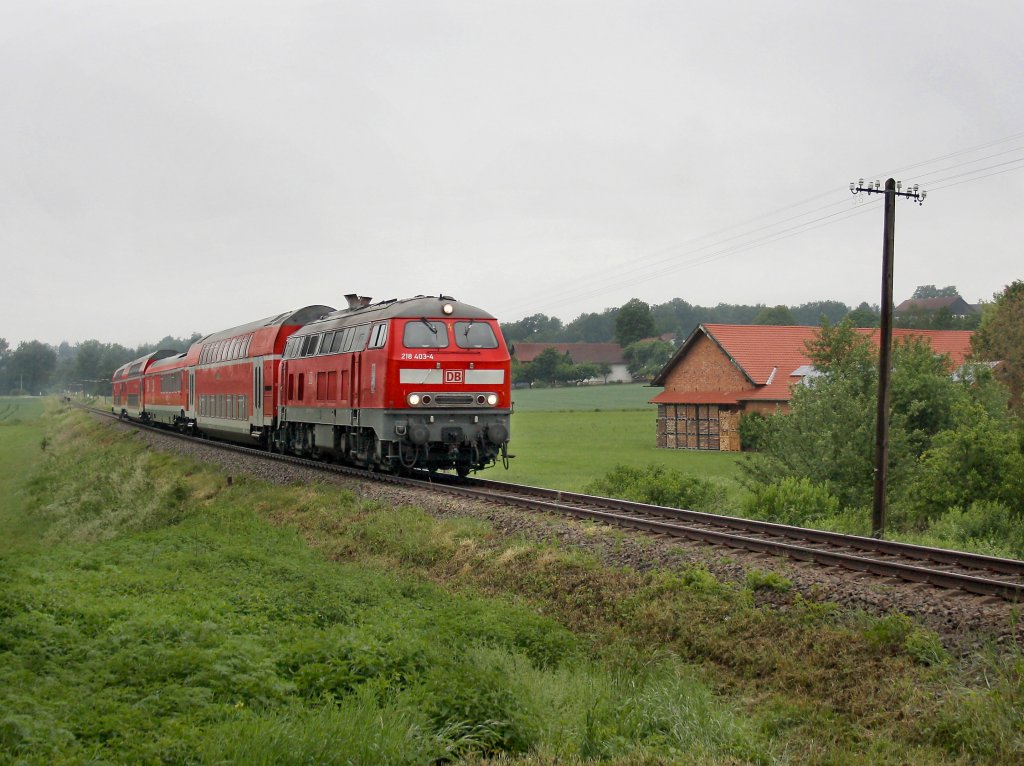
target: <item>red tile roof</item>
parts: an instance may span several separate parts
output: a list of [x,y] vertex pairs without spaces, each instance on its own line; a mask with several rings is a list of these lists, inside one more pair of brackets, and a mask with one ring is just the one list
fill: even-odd
[[[812,363],[807,357],[805,343],[816,338],[818,327],[708,324],[698,327],[653,381],[653,385],[662,385],[667,374],[684,356],[700,333],[706,334],[758,388],[735,393],[735,401],[762,400],[787,402],[790,398],[790,386],[799,381],[803,374],[792,376],[797,369]],[[953,370],[962,365],[970,353],[970,331],[901,329],[893,329],[894,341],[914,337],[926,339],[937,353],[949,354]],[[704,403],[707,393],[678,391],[673,393],[672,401],[678,403],[688,402]],[[856,332],[869,337],[878,346],[878,328],[859,328]],[[653,401],[670,402],[656,397]]]
[[615,343],[556,343],[534,342],[515,342],[514,347],[514,356],[521,362],[531,362],[542,352],[548,348],[553,348],[560,354],[568,353],[574,364],[591,363],[625,364],[622,347]]

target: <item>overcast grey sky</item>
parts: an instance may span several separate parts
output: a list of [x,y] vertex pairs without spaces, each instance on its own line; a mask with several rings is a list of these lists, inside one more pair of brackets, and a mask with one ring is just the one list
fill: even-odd
[[850,179],[895,176],[930,190],[923,207],[902,200],[896,213],[896,301],[922,283],[955,284],[969,301],[985,298],[1023,274],[1021,252],[1024,187],[1024,4],[1016,2],[855,2],[457,1],[348,2],[0,0],[0,252],[3,280],[0,338],[72,343],[91,338],[133,345],[195,330],[207,333],[308,304],[342,305],[349,291],[384,299],[445,292],[511,321],[539,311],[568,320],[629,300],[793,304],[816,299],[878,303],[883,209],[878,198],[858,205],[847,190]]

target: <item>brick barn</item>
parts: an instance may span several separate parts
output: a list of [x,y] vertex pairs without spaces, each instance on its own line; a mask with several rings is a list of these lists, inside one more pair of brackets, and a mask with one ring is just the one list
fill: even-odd
[[[814,371],[804,345],[816,336],[818,328],[807,326],[782,326],[703,324],[696,328],[652,382],[653,386],[663,386],[665,390],[650,401],[657,406],[657,446],[662,448],[737,451],[741,449],[738,427],[741,416],[749,412],[771,414],[787,411],[792,387]],[[949,354],[955,368],[963,364],[970,353],[971,331],[894,329],[894,340],[912,336],[927,339],[936,353]],[[877,327],[857,330],[872,337],[877,346]]]

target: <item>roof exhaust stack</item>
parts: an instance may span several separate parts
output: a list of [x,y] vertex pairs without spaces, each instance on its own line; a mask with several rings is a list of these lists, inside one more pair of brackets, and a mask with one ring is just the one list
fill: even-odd
[[347,302],[349,310],[356,310],[369,306],[372,299],[371,297],[361,296],[354,294],[349,294],[344,296]]

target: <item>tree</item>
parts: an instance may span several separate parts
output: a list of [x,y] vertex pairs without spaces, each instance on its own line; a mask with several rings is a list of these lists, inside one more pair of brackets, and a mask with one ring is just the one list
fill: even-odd
[[554,348],[546,348],[537,355],[529,365],[529,372],[531,379],[552,385],[572,379],[572,372],[573,364],[568,354],[561,354]]
[[980,326],[971,341],[974,359],[984,362],[1000,362],[995,375],[1009,388],[1011,405],[1018,414],[1022,414],[1022,390],[1024,386],[1024,281],[1017,280],[995,295],[992,302],[984,305]]
[[804,303],[791,310],[795,320],[795,324],[813,326],[819,325],[823,318],[834,324],[842,321],[850,313],[850,307],[839,301],[829,300]]
[[880,310],[878,306],[871,306],[867,302],[863,302],[845,316],[845,320],[849,322],[855,327],[860,327],[864,328],[873,327],[878,327],[880,324]]
[[615,327],[615,315],[619,309],[607,309],[602,313],[584,313],[565,326],[562,333],[562,339],[567,342],[608,342],[613,339]]
[[752,324],[759,325],[793,326],[797,324],[796,320],[794,316],[787,306],[783,305],[777,305],[770,308],[767,307],[761,310],[755,318]]
[[623,352],[631,375],[637,380],[650,380],[664,367],[674,352],[673,344],[661,340],[655,339],[638,341],[626,347]]
[[49,386],[51,377],[56,367],[57,357],[55,349],[38,341],[20,342],[18,349],[10,356],[10,371],[9,382],[18,386],[20,390],[34,393],[38,393]]
[[701,307],[696,307],[678,297],[666,303],[652,306],[651,313],[655,323],[655,332],[658,334],[673,333],[679,340],[686,339],[701,321],[698,312]]
[[959,295],[957,288],[952,285],[939,289],[934,285],[920,285],[915,290],[911,299],[924,299],[944,297],[955,297]]
[[620,308],[615,320],[615,340],[624,348],[637,341],[652,336],[656,330],[650,307],[647,303],[634,297]]
[[536,342],[543,341],[555,342],[559,339],[558,335],[562,329],[562,321],[557,318],[538,313],[512,323],[501,325],[502,332],[507,342],[524,341]]
[[571,366],[569,381],[579,384],[585,381],[597,378],[601,374],[599,365],[594,363],[580,363]]
[[[808,355],[819,373],[794,389],[788,414],[770,418],[762,452],[749,469],[757,482],[767,484],[787,476],[825,486],[847,507],[870,506],[873,488],[874,438],[878,354],[872,343],[846,322],[836,326],[824,324],[817,338],[808,344]],[[922,492],[917,482],[922,457],[934,446],[939,435],[959,427],[965,413],[1005,420],[1005,404],[1001,404],[987,367],[955,380],[950,374],[948,357],[935,354],[929,344],[919,338],[894,344],[891,399],[889,491],[894,501],[909,502]],[[947,476],[945,481],[958,482],[957,476]]]

